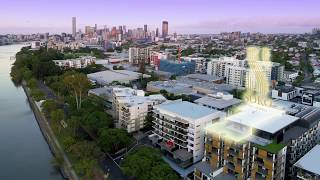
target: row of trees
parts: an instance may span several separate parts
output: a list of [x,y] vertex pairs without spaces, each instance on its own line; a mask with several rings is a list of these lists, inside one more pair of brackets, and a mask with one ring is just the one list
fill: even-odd
[[40,50],[34,51],[29,50],[29,47],[24,47],[21,51],[16,54],[16,60],[13,67],[12,66],[11,75],[15,83],[21,83],[22,79],[27,75],[28,77],[31,76],[35,77],[37,79],[44,79],[45,77],[55,75],[63,73],[62,72],[58,66],[56,66],[52,60],[62,59],[63,58],[63,54],[62,54],[57,51],[53,49],[49,49],[41,48]]
[[[102,151],[113,153],[131,144],[133,139],[126,131],[114,128],[112,117],[104,112],[104,103],[100,98],[88,97],[87,93],[91,85],[85,74],[72,70],[62,70],[56,66],[51,60],[62,58],[60,53],[53,50],[40,49],[36,51],[32,51],[27,48],[23,48],[16,56],[16,61],[13,66],[11,74],[14,81],[19,85],[23,80],[27,82],[27,86],[31,89],[31,93],[37,100],[41,100],[45,99],[45,95],[43,91],[38,88],[38,81],[44,81],[55,93],[60,98],[51,100],[46,100],[42,105],[42,110],[47,118],[54,132],[73,163],[75,170],[79,175],[88,179],[93,179],[94,177],[103,175],[99,166],[99,160],[103,155]],[[61,165],[63,158],[57,156],[55,162]]]

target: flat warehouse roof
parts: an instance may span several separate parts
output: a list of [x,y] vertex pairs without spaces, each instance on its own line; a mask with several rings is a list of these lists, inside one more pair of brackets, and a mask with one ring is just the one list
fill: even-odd
[[141,73],[133,72],[134,71],[120,70],[106,70],[108,71],[103,71],[90,74],[87,75],[88,78],[92,80],[94,80],[101,84],[108,84],[113,82],[114,81],[120,81],[118,82],[126,81],[130,81],[135,80],[140,78]]
[[248,104],[244,105],[239,108],[240,112],[233,115],[227,118],[228,120],[253,128],[267,132],[273,134],[291,124],[299,119],[300,118],[296,117],[285,114],[285,112],[271,107],[267,107],[259,105],[253,104]]
[[230,99],[220,99],[207,96],[205,96],[203,97],[198,99],[193,102],[198,103],[199,103],[203,104],[208,105],[215,108],[222,109],[241,103],[241,100],[239,99],[234,98]]
[[320,175],[320,168],[319,164],[320,160],[320,145],[317,145],[312,149],[300,159],[295,163],[295,166],[308,171],[314,173],[318,175]]

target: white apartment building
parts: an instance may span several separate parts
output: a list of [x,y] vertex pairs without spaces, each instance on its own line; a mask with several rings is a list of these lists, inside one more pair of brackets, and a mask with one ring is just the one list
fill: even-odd
[[218,111],[199,105],[185,101],[178,100],[168,103],[164,103],[154,107],[153,113],[154,117],[153,136],[150,138],[156,146],[160,146],[161,150],[179,166],[185,168],[201,160],[204,154],[204,138],[205,128],[225,116],[225,113]]
[[221,58],[211,59],[207,64],[207,73],[208,75],[212,75],[220,77],[225,77],[225,66],[228,65],[235,65],[239,60],[233,57],[219,57]]
[[154,106],[162,103],[166,101],[165,97],[159,94],[160,95],[140,96],[136,96],[126,97],[119,100],[118,99],[119,111],[119,121],[120,127],[126,129],[129,133],[137,131],[145,127],[145,119],[148,114],[152,111],[153,107]]
[[138,64],[140,60],[142,60],[146,62],[147,63],[149,63],[150,49],[148,48],[141,48],[131,47],[133,48],[129,48],[129,63],[134,64]]
[[113,116],[115,120],[115,126],[118,128],[122,128],[126,129],[129,133],[137,131],[144,127],[145,123],[145,118],[152,109],[154,105],[160,104],[166,101],[166,98],[161,95],[155,95],[145,96],[144,90],[135,90],[131,88],[113,88],[112,93],[112,104]]
[[298,72],[290,71],[284,71],[284,80],[288,82],[292,82],[299,76]]
[[196,73],[205,74],[207,71],[206,59],[203,57],[182,57],[180,58],[186,61],[191,62],[191,61],[195,62],[196,68],[195,66],[195,71]]
[[89,65],[95,64],[96,60],[96,58],[91,56],[82,56],[76,59],[60,60],[53,60],[54,63],[58,66],[62,68],[74,68],[78,69],[87,67]]
[[119,112],[121,107],[118,101],[127,97],[138,96],[145,96],[145,94],[143,90],[137,90],[130,88],[113,88],[112,93],[112,104],[113,118],[115,119],[115,123],[116,127],[119,127]]
[[264,61],[257,61],[257,66],[254,70],[250,69],[248,65],[246,60],[239,60],[233,57],[221,57],[223,58],[213,59],[207,63],[207,74],[226,78],[226,83],[232,85],[240,87],[244,87],[249,85],[251,86],[255,86],[256,80],[256,73],[261,72],[266,75],[268,81],[275,80],[279,81],[283,79],[283,66],[277,63],[268,62]]
[[247,68],[242,66],[228,65],[226,65],[225,68],[225,73],[226,83],[231,85],[240,87],[244,87],[246,83],[246,78]]

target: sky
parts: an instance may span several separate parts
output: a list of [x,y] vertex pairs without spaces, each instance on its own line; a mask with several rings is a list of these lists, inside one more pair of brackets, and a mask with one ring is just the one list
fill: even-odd
[[97,24],[100,29],[105,25],[108,27],[124,25],[131,28],[143,27],[144,23],[148,25],[149,29],[153,30],[157,27],[161,28],[161,22],[166,19],[169,23],[169,33],[189,34],[196,33],[217,33],[227,31],[260,32],[265,33],[300,33],[309,32],[315,27],[320,27],[320,0],[1,0],[0,30],[0,34],[11,33],[29,33],[44,32],[57,33],[66,32],[71,33],[71,20],[73,16],[77,17],[77,29],[84,28],[85,25],[92,25]]

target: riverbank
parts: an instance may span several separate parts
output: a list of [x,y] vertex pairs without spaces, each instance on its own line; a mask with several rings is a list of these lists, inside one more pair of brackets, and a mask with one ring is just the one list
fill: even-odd
[[74,170],[69,160],[61,146],[51,128],[46,118],[41,111],[37,105],[35,101],[31,96],[29,88],[27,87],[25,82],[23,82],[22,85],[24,91],[26,95],[31,108],[33,110],[36,120],[43,135],[48,144],[51,151],[54,156],[63,158],[63,162],[64,162],[60,169],[62,174],[64,178],[72,180],[77,180],[79,179]]

